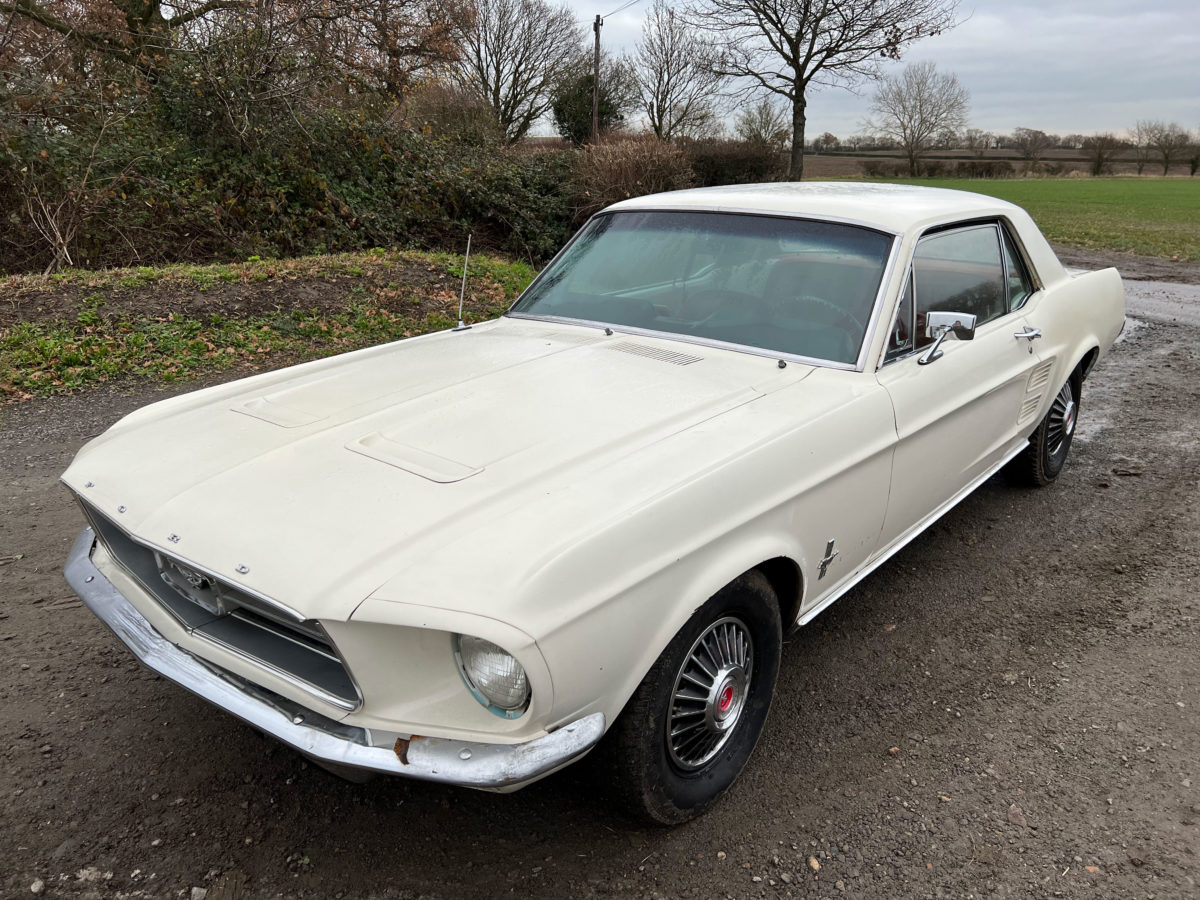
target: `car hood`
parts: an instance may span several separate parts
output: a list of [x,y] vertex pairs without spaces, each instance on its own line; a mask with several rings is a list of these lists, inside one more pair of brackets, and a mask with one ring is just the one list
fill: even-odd
[[[314,618],[346,620],[365,597],[400,572],[418,569],[446,545],[471,532],[487,551],[486,534],[503,534],[513,514],[542,502],[554,486],[601,478],[612,464],[805,378],[813,369],[793,363],[783,370],[760,356],[651,338],[606,334],[598,329],[505,318],[458,333],[446,332],[352,353],[173,398],[133,413],[81,450],[62,480],[87,503],[144,542]],[[660,478],[642,478],[638,490],[649,496],[677,473],[663,470]],[[543,558],[553,537],[541,533],[529,552]],[[749,443],[755,436],[740,432],[716,439]],[[620,503],[638,503],[625,484]],[[437,598],[421,597],[413,602],[436,605]]]

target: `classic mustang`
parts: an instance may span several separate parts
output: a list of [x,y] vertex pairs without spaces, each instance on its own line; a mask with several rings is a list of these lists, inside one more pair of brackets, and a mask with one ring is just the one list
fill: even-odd
[[322,763],[500,791],[518,788],[577,759],[601,742],[617,794],[641,817],[681,823],[707,809],[743,769],[764,726],[779,667],[782,629],[805,624],[1001,468],[1035,486],[1055,480],[1071,446],[1083,381],[1123,328],[1125,296],[1116,270],[1068,275],[1025,211],[983,195],[917,187],[803,183],[692,190],[625,200],[594,216],[501,319],[279,370],[156,403],[126,417],[83,449],[63,477],[90,521],[71,553],[66,577],[87,604],[149,667]]

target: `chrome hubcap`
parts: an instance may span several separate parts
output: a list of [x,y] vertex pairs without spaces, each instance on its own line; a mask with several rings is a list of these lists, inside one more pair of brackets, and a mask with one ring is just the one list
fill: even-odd
[[1050,455],[1057,455],[1072,435],[1076,425],[1077,411],[1070,382],[1066,382],[1058,393],[1050,409],[1047,427],[1047,448]]
[[667,744],[671,761],[682,770],[694,770],[704,766],[718,754],[733,732],[744,708],[750,685],[753,668],[753,644],[748,628],[737,618],[725,617],[710,625],[695,642],[686,657],[673,686]]

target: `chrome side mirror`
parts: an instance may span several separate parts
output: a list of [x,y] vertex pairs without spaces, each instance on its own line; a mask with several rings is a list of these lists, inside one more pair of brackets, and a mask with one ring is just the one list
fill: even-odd
[[918,360],[918,365],[926,365],[943,356],[940,346],[947,337],[953,335],[956,339],[968,341],[974,340],[977,316],[960,312],[930,311],[926,316],[926,337],[935,337],[935,341]]

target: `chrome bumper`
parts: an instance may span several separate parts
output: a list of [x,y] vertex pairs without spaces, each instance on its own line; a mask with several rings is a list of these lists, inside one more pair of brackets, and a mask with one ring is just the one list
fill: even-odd
[[[95,538],[90,526],[82,531],[71,550],[64,572],[67,581],[89,608],[122,640],[143,664],[211,703],[321,763],[481,789],[512,788],[530,782],[578,758],[598,742],[605,730],[603,713],[589,715],[536,739],[521,744],[491,744],[418,736],[397,740],[394,747],[373,746],[367,729],[339,724],[216,669],[161,636],[92,563],[90,556]],[[313,722],[326,723],[326,727],[313,727]]]

